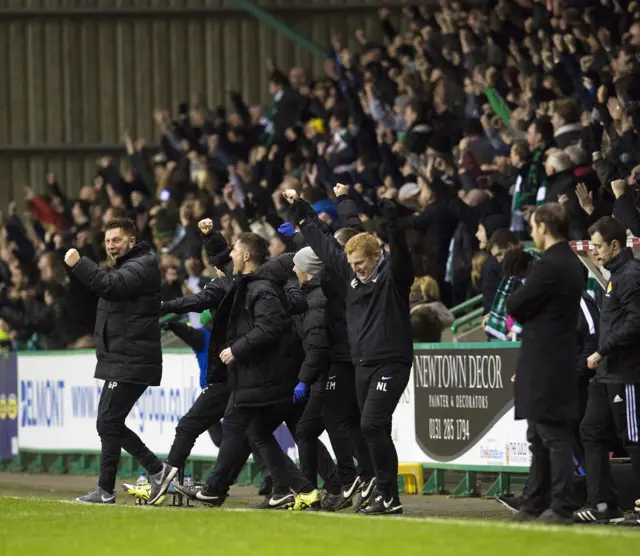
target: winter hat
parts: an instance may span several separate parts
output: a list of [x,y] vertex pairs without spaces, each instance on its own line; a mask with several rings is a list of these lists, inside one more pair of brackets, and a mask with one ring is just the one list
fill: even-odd
[[310,247],[305,247],[296,253],[293,259],[294,265],[305,273],[314,276],[321,272],[323,264]]

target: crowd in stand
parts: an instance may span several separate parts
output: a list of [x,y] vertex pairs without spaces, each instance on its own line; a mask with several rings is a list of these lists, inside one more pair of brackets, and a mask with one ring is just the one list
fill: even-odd
[[[29,211],[19,216],[13,203],[3,211],[0,236],[0,342],[21,349],[57,349],[91,347],[97,299],[64,270],[63,256],[71,246],[98,262],[105,262],[102,224],[113,217],[130,216],[136,223],[140,237],[154,246],[164,275],[163,300],[198,291],[216,272],[216,264],[203,251],[197,222],[210,217],[229,245],[244,231],[252,230],[268,238],[272,257],[291,250],[294,232],[282,192],[294,188],[332,230],[341,228],[333,187],[345,183],[366,229],[387,240],[378,225],[378,199],[394,200],[410,245],[416,282],[411,292],[415,341],[437,341],[443,328],[451,323],[449,308],[481,292],[490,330],[489,314],[505,270],[502,266],[505,253],[528,239],[528,216],[540,203],[563,202],[571,216],[571,239],[587,239],[587,228],[602,215],[612,214],[634,235],[640,235],[640,215],[636,207],[640,181],[640,2],[624,0],[498,0],[481,9],[456,1],[441,1],[437,7],[405,8],[401,17],[378,11],[384,42],[371,41],[361,30],[356,33],[357,49],[345,47],[337,37],[329,48],[324,75],[311,76],[304,68],[292,68],[287,74],[272,66],[268,86],[272,101],[268,106],[248,106],[239,93],[230,94],[231,109],[207,107],[199,98],[180,105],[176,116],[161,108],[153,113],[161,139],[158,150],[124,133],[125,159],[99,158],[91,184],[82,186],[77,196],[68,194],[78,184],[61,184],[49,173],[43,195],[24,188]],[[517,275],[513,256],[508,256],[508,274]]]

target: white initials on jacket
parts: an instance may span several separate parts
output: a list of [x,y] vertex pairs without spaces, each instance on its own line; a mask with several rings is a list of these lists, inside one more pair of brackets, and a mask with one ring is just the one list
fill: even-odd
[[117,387],[118,383],[114,381],[110,381],[107,386],[109,390],[110,389],[115,389]]

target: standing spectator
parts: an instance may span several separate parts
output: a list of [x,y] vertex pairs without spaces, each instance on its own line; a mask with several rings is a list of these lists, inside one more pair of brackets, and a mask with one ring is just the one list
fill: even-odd
[[511,295],[507,303],[508,313],[523,326],[522,345],[515,378],[515,419],[526,419],[528,423],[527,437],[532,455],[530,474],[531,487],[520,511],[513,517],[517,521],[543,520],[548,523],[572,523],[571,487],[574,472],[571,427],[578,415],[577,398],[577,378],[575,370],[576,346],[576,333],[583,281],[582,269],[567,241],[569,221],[566,209],[557,203],[540,206],[531,217],[532,236],[536,246],[545,253],[534,267],[525,284]]

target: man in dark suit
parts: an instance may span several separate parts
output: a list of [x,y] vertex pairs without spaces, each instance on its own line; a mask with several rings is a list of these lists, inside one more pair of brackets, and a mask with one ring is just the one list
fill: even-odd
[[507,301],[508,314],[523,325],[522,345],[515,380],[515,417],[528,420],[528,439],[532,456],[530,475],[530,487],[521,509],[512,519],[519,521],[541,520],[551,523],[572,523],[571,489],[574,471],[572,441],[572,428],[578,416],[577,375],[575,371],[576,335],[583,281],[582,267],[566,241],[569,227],[569,217],[566,209],[556,202],[539,206],[531,218],[532,237],[538,249],[545,252],[524,284]]

